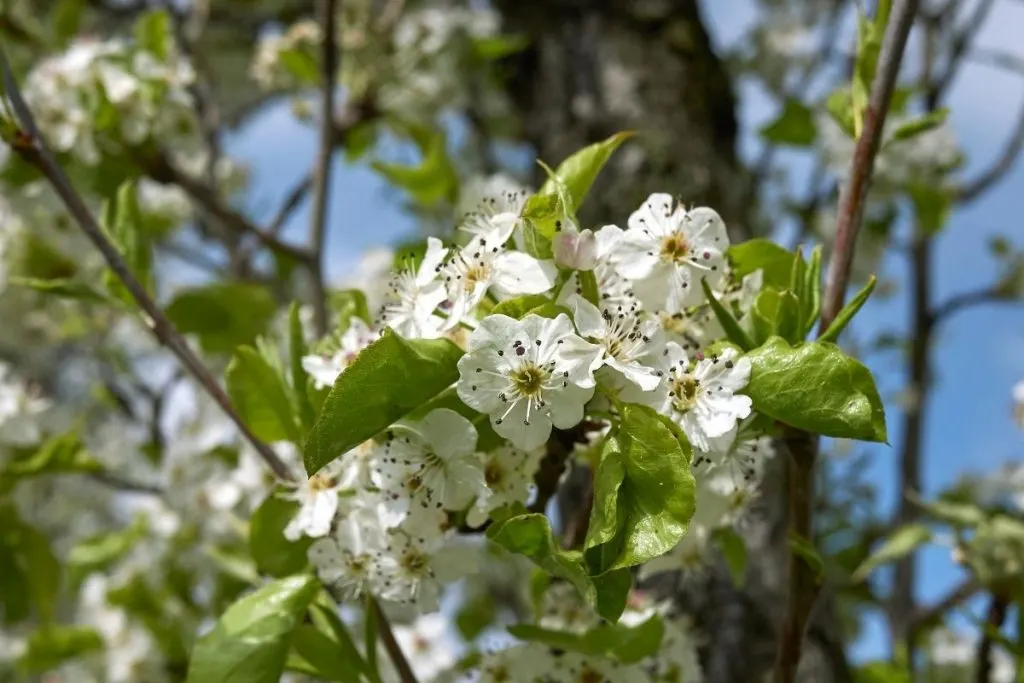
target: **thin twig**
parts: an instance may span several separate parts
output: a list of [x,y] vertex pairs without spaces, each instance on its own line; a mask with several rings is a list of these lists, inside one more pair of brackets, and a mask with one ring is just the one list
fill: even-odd
[[955,295],[935,308],[931,314],[933,322],[937,323],[945,320],[953,315],[973,306],[994,303],[1007,303],[1015,301],[995,286]]
[[340,7],[341,0],[319,0],[319,17],[324,36],[321,55],[322,69],[320,128],[320,136],[314,175],[314,193],[311,217],[309,248],[312,254],[312,260],[309,265],[312,282],[314,325],[318,336],[326,335],[328,327],[327,299],[323,269],[329,205],[330,180],[334,146],[334,95],[336,88],[336,76],[339,59],[336,42],[337,11]]
[[975,178],[955,188],[953,194],[956,201],[966,204],[974,201],[1001,180],[1012,170],[1024,148],[1024,101],[1022,101],[1016,124],[1003,149],[1002,153],[989,168],[982,172]]
[[983,631],[977,648],[974,683],[992,683],[992,655],[995,634],[1001,629],[1009,611],[1009,600],[999,595],[993,595],[990,602],[986,615]]
[[[964,28],[955,35],[952,41],[946,69],[932,87],[936,102],[940,101],[959,70],[961,62],[988,16],[994,4],[994,0],[980,0],[976,6],[972,15],[965,23]],[[955,8],[955,3],[950,5]]]
[[928,627],[953,607],[961,604],[972,597],[982,588],[975,578],[969,577],[955,586],[945,595],[930,606],[919,608],[913,613],[908,621],[908,629],[912,635],[918,631]]
[[278,211],[268,225],[266,231],[270,234],[275,236],[279,235],[285,224],[292,214],[298,207],[313,185],[313,179],[312,174],[307,174],[296,184],[286,197]]
[[918,0],[902,0],[893,11],[883,42],[876,75],[872,87],[868,105],[864,115],[863,129],[855,147],[850,175],[840,194],[835,246],[831,256],[827,275],[819,331],[825,331],[842,307],[850,275],[856,240],[861,226],[863,210],[869,186],[875,158],[882,139],[882,132],[910,29],[917,12]]
[[163,497],[166,493],[163,488],[156,485],[133,481],[120,475],[110,472],[103,471],[90,473],[89,476],[92,480],[105,485],[120,492],[155,496],[159,497]]
[[395,667],[401,683],[418,683],[415,674],[395,637],[390,624],[378,601],[371,598],[369,602],[371,607],[374,611],[381,639]]
[[52,186],[75,221],[102,254],[108,265],[124,285],[148,318],[148,325],[155,337],[176,356],[195,379],[218,404],[279,478],[286,480],[291,479],[291,473],[274,451],[251,431],[234,408],[230,400],[215,378],[191,349],[181,335],[130,270],[119,251],[110,241],[49,150],[23,98],[4,54],[0,51],[0,63],[3,69],[4,90],[23,127],[10,142],[12,149],[31,165],[37,168]]

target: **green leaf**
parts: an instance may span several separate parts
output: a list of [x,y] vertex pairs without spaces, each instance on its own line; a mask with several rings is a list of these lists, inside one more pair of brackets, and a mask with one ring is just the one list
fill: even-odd
[[316,416],[309,394],[308,385],[308,376],[302,364],[302,359],[308,353],[302,324],[300,316],[300,307],[297,302],[293,302],[289,311],[289,348],[291,383],[293,393],[295,397],[295,403],[298,408],[302,434],[305,435],[315,422]]
[[625,404],[620,407],[621,419],[617,436],[607,441],[595,477],[595,492],[590,524],[584,544],[585,556],[591,573],[597,575],[613,570],[635,566],[666,553],[676,546],[685,533],[695,508],[695,483],[689,467],[689,457],[674,433],[664,425],[652,408],[636,404]]
[[620,569],[607,572],[599,576],[591,577],[595,592],[595,609],[599,616],[611,623],[617,622],[625,609],[632,586],[632,572],[628,569]]
[[68,625],[54,625],[36,631],[28,638],[26,650],[18,662],[19,668],[30,674],[40,674],[55,668],[68,661],[83,655],[104,649],[104,639],[92,628]]
[[332,292],[329,298],[330,305],[337,315],[339,323],[337,332],[342,335],[348,328],[352,317],[359,318],[368,324],[372,324],[372,319],[364,292],[357,289],[351,289]]
[[44,240],[30,233],[22,234],[18,250],[12,255],[11,273],[33,280],[63,280],[73,278],[78,270],[77,264],[63,253]]
[[826,330],[819,336],[819,341],[836,342],[839,336],[870,296],[877,282],[876,278],[872,274],[866,284],[848,304],[844,306]]
[[778,421],[801,430],[832,437],[885,442],[887,437],[883,406],[870,371],[861,363],[845,354],[840,348],[830,342],[806,342],[792,347],[782,338],[774,337],[748,354],[752,369],[746,392],[752,399],[754,410]]
[[486,62],[499,60],[522,51],[531,44],[529,36],[517,34],[502,34],[493,36],[472,37],[472,44],[473,54],[479,59]]
[[77,34],[81,23],[85,0],[59,0],[51,12],[48,23],[51,27],[51,31],[55,44],[62,48]]
[[187,683],[276,683],[284,670],[293,631],[320,587],[312,575],[297,575],[270,582],[231,605],[218,620],[214,628],[198,639],[193,649],[187,675]]
[[900,559],[915,551],[918,547],[930,541],[933,535],[931,529],[922,524],[914,523],[900,527],[884,541],[882,545],[869,556],[857,569],[851,577],[854,582],[862,582],[876,568]]
[[755,345],[763,344],[767,339],[773,336],[781,337],[792,343],[802,340],[802,328],[800,324],[800,303],[795,295],[788,291],[781,291],[766,286],[757,296],[751,310],[751,320],[755,336]]
[[361,352],[336,381],[308,438],[304,450],[304,461],[307,472],[310,476],[329,462],[383,430],[444,390],[458,379],[457,363],[463,352],[448,339],[426,340],[407,340],[387,329],[382,336]]
[[307,566],[307,551],[314,539],[306,537],[294,542],[287,540],[283,534],[285,528],[298,512],[298,503],[282,498],[279,489],[266,498],[253,513],[250,526],[249,539],[249,549],[258,571],[262,574],[274,577],[285,577],[300,572]]
[[494,622],[498,612],[494,597],[488,593],[481,593],[464,603],[455,615],[455,624],[461,636],[468,641],[474,640],[488,627]]
[[745,583],[749,560],[746,541],[735,531],[727,526],[713,531],[713,538],[724,560],[736,587],[742,587]]
[[625,664],[636,663],[657,653],[660,648],[664,634],[664,623],[660,615],[656,614],[643,622],[633,627],[617,624],[603,624],[583,633],[554,630],[530,624],[516,624],[508,627],[508,633],[523,641],[540,643],[556,649],[582,653],[589,655],[609,657]]
[[357,683],[361,680],[359,669],[351,659],[345,657],[338,641],[311,624],[302,624],[295,631],[292,642],[293,656],[289,660],[286,668],[319,678],[342,683]]
[[[620,145],[635,134],[630,131],[618,133],[604,140],[581,149],[562,162],[555,171],[555,176],[563,182],[572,199],[574,208],[580,206],[600,171]],[[538,194],[542,195],[553,194],[556,189],[555,184],[550,178],[541,188]]]
[[795,254],[766,239],[758,238],[730,246],[727,255],[734,274],[740,278],[759,270],[763,271],[764,285],[785,289],[789,287]]
[[420,205],[430,207],[442,201],[454,202],[458,191],[458,175],[447,153],[445,135],[441,132],[412,127],[409,132],[420,147],[423,156],[418,166],[407,166],[376,160],[370,165],[387,180],[405,191]]
[[172,38],[171,33],[171,20],[169,14],[163,10],[153,10],[145,13],[137,19],[133,27],[133,32],[137,46],[151,53],[161,61],[166,61],[169,56]]
[[819,318],[821,305],[821,262],[822,248],[820,244],[812,250],[811,259],[808,266],[801,301],[801,317],[804,326],[802,337],[806,338]]
[[849,87],[845,87],[831,93],[826,101],[826,108],[832,119],[847,136],[851,138],[855,138],[855,130],[852,95]]
[[908,494],[912,501],[928,513],[933,518],[960,529],[977,527],[986,521],[986,513],[976,504],[969,501],[961,502],[942,498],[932,501],[924,501],[917,498],[916,494]]
[[545,305],[551,303],[550,297],[539,294],[529,294],[516,297],[500,302],[491,310],[491,314],[495,315],[500,314],[509,316],[518,320],[522,318],[534,309]]
[[301,86],[308,86],[317,85],[321,80],[321,71],[316,57],[307,50],[298,48],[280,51],[278,57],[282,66],[297,82]]
[[147,525],[145,516],[138,516],[129,527],[114,531],[90,536],[75,544],[71,549],[67,557],[67,567],[69,575],[69,581],[73,586],[77,585],[92,572],[104,570],[127,554],[141,538],[146,537]]
[[240,345],[252,343],[258,335],[264,333],[277,310],[277,306],[270,291],[264,287],[252,284],[220,282],[179,291],[165,310],[166,315],[183,334],[196,334],[203,349],[209,353],[231,353]]
[[8,277],[8,283],[15,286],[30,288],[40,293],[63,298],[104,303],[110,302],[106,295],[94,289],[89,285],[83,282],[67,278],[49,279],[50,280],[15,276]]
[[61,566],[51,550],[47,536],[21,519],[13,506],[9,504],[0,504],[0,606],[4,607],[0,615],[0,622],[7,624],[23,621],[32,615],[33,607],[39,623],[47,624],[52,620],[61,583]]
[[552,258],[552,253],[551,239],[562,227],[564,221],[568,220],[566,208],[555,194],[535,194],[528,197],[522,211],[524,245],[526,252],[538,259]]
[[934,182],[915,182],[911,181],[906,188],[914,210],[916,222],[925,233],[930,235],[938,233],[946,224],[952,209],[952,196],[949,190]]
[[864,113],[868,106],[871,88],[877,68],[884,28],[879,28],[878,24],[868,19],[858,7],[857,16],[858,32],[857,37],[857,53],[854,64],[854,70],[851,88],[851,94],[853,109],[853,125],[855,137],[860,137],[863,126]]
[[818,583],[822,581],[825,569],[825,564],[823,559],[814,546],[810,541],[800,536],[790,533],[788,537],[788,544],[791,552],[802,559],[815,573],[815,578]]
[[262,440],[268,442],[287,440],[298,443],[300,439],[300,430],[290,396],[290,389],[278,369],[272,366],[262,354],[252,347],[244,346],[238,348],[226,370],[227,389],[234,405],[248,427]]
[[705,278],[701,278],[701,285],[704,291],[705,297],[712,311],[725,332],[728,339],[743,350],[748,351],[756,346],[756,345],[729,310],[716,298]]
[[[103,227],[123,257],[129,270],[148,293],[152,294],[154,290],[152,266],[152,249],[145,232],[142,216],[138,203],[137,184],[129,180],[118,188],[115,198],[106,202],[103,211]],[[132,306],[137,305],[134,299],[112,270],[106,270],[104,279],[109,292],[117,298]]]
[[103,466],[88,453],[77,432],[69,432],[51,438],[43,444],[32,454],[26,458],[12,459],[2,471],[5,475],[21,478],[39,475],[75,472],[102,472]]
[[761,136],[770,142],[780,144],[802,147],[808,146],[814,143],[817,133],[812,111],[805,105],[797,100],[790,98],[785,101],[782,111],[777,118],[760,129]]
[[905,122],[896,128],[892,133],[890,142],[911,139],[923,133],[936,128],[942,125],[948,119],[949,109],[945,107],[933,110],[921,116]]

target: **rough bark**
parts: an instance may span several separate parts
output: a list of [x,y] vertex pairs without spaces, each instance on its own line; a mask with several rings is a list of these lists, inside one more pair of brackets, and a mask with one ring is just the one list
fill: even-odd
[[[652,191],[669,191],[689,204],[706,204],[720,211],[734,238],[750,236],[754,212],[744,198],[745,172],[736,156],[736,103],[727,71],[713,49],[696,0],[496,0],[508,30],[528,34],[532,45],[511,61],[508,91],[521,116],[524,137],[544,160],[555,163],[582,146],[622,130],[635,129],[641,135],[614,158],[600,177],[580,216],[583,225],[593,227],[597,221],[623,224],[631,211]],[[747,542],[751,560],[746,584],[738,589],[722,564],[683,582],[677,600],[705,637],[700,653],[706,681],[744,683],[760,680],[771,671],[775,657],[775,641],[783,610],[787,562],[785,484],[781,453],[766,476],[763,495],[741,530]],[[832,601],[825,593],[813,616],[799,679],[821,683],[849,680]],[[570,517],[566,508],[584,498],[573,485],[573,495],[561,497],[562,517]]]

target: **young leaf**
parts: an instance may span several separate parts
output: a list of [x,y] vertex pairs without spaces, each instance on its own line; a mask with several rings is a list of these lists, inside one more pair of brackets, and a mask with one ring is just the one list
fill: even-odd
[[797,100],[790,98],[785,101],[782,111],[776,119],[762,127],[759,132],[765,140],[774,143],[800,147],[805,147],[814,143],[817,133],[812,110]]
[[31,617],[34,609],[38,621],[48,625],[52,620],[61,583],[61,566],[51,550],[48,537],[42,532],[22,520],[13,505],[0,503],[0,608],[0,621],[5,624],[17,623]]
[[800,536],[791,533],[788,537],[788,544],[791,552],[800,557],[808,566],[814,570],[816,579],[820,583],[823,577],[825,568],[824,560],[810,541]]
[[802,340],[800,320],[800,303],[795,295],[788,291],[780,291],[766,286],[758,295],[750,312],[755,338],[755,345],[763,344],[767,339],[773,336],[781,337],[792,343]]
[[166,314],[182,333],[196,335],[204,351],[211,353],[232,353],[237,346],[253,343],[256,337],[264,332],[277,310],[277,305],[268,289],[259,285],[221,282],[182,290],[177,293],[165,310]]
[[753,349],[756,345],[732,314],[715,296],[705,278],[701,278],[701,283],[707,302],[724,330],[728,339],[745,351]]
[[810,432],[832,437],[885,442],[887,437],[883,406],[870,371],[830,342],[808,342],[792,346],[781,338],[773,337],[762,346],[748,353],[752,368],[749,384],[745,391],[752,399],[754,410],[785,424]]
[[900,559],[910,554],[920,546],[930,541],[932,537],[932,531],[926,525],[915,523],[903,526],[898,529],[885,540],[882,545],[869,556],[852,575],[852,581],[859,582],[865,580],[872,571],[880,566]]
[[262,574],[274,577],[285,577],[300,572],[307,566],[307,551],[314,539],[306,537],[294,542],[286,539],[283,533],[285,528],[298,512],[298,506],[296,502],[282,498],[279,491],[269,494],[254,512],[251,519],[249,537],[249,549],[258,570]]
[[595,492],[590,524],[584,544],[586,560],[591,573],[596,575],[641,564],[671,550],[684,535],[695,508],[695,483],[689,467],[689,458],[675,434],[663,424],[653,409],[639,404],[624,404],[621,408],[621,422],[616,437],[608,440],[595,476]]
[[134,36],[138,47],[151,53],[159,60],[166,60],[169,56],[172,38],[171,33],[171,18],[165,10],[153,10],[145,13],[136,21],[133,27]]
[[316,416],[309,395],[308,386],[308,376],[302,364],[302,359],[307,353],[307,349],[300,314],[300,308],[298,302],[293,302],[289,311],[289,348],[291,383],[292,389],[299,412],[299,419],[303,434],[307,433],[314,423]]
[[100,472],[104,467],[86,449],[78,434],[73,431],[50,438],[40,446],[38,450],[26,457],[11,459],[0,472],[11,477],[20,478],[46,474],[53,474],[73,472]]
[[550,297],[539,294],[529,294],[516,297],[500,302],[491,310],[491,314],[500,314],[509,316],[518,320],[522,318],[535,308],[551,303]]
[[104,640],[93,628],[68,625],[52,625],[36,631],[27,640],[25,652],[18,661],[19,668],[28,674],[41,674],[56,668],[69,661],[104,648]]
[[891,141],[907,140],[938,127],[944,123],[948,117],[949,112],[948,108],[943,107],[929,112],[919,117],[903,123],[894,130],[892,134]]
[[442,201],[454,201],[458,190],[458,176],[447,153],[445,135],[440,132],[428,132],[410,129],[410,133],[420,147],[423,156],[418,166],[408,166],[380,161],[372,161],[371,166],[387,180],[409,193],[415,202],[423,206],[430,207]]
[[821,262],[822,248],[820,244],[812,250],[811,257],[806,274],[805,284],[803,289],[804,293],[801,297],[801,319],[804,325],[801,337],[805,339],[816,323],[820,314],[821,296],[821,287],[820,283],[821,273]]
[[713,538],[724,560],[736,587],[741,587],[745,584],[747,568],[749,561],[746,543],[742,537],[731,528],[723,527],[713,532]]
[[110,303],[110,299],[104,294],[96,290],[86,283],[68,278],[44,279],[14,276],[9,276],[8,284],[32,289],[40,293],[62,298],[72,299],[102,303]]
[[292,638],[293,655],[289,658],[286,668],[321,679],[343,683],[359,683],[361,679],[359,670],[352,661],[343,655],[338,642],[311,624],[302,624],[296,630]]
[[730,246],[727,255],[735,276],[742,277],[758,270],[763,270],[764,285],[784,289],[789,287],[795,254],[766,239],[758,238]]
[[849,87],[844,87],[830,94],[826,101],[826,108],[832,119],[847,136],[851,138],[856,137],[853,110],[853,104],[851,90]]
[[293,632],[320,586],[312,575],[298,575],[276,580],[267,584],[232,604],[218,620],[214,628],[196,641],[189,665],[186,683],[276,683],[284,670]]
[[245,422],[260,439],[269,442],[288,440],[297,443],[300,439],[300,430],[296,420],[296,412],[291,400],[289,387],[276,368],[272,367],[263,355],[251,347],[243,346],[237,350],[226,371],[227,389],[233,403]]
[[338,377],[306,442],[304,449],[304,462],[308,474],[312,475],[330,461],[378,433],[443,391],[458,378],[457,363],[463,352],[448,339],[426,340],[421,339],[407,340],[387,329],[382,337],[363,350],[348,368]]
[[853,318],[859,311],[870,296],[877,282],[876,278],[872,275],[866,284],[848,304],[838,313],[836,317],[825,331],[819,338],[819,341],[832,342],[836,342],[839,336]]
[[[620,145],[635,134],[630,131],[618,133],[604,140],[581,149],[562,162],[555,172],[555,176],[561,180],[572,199],[573,207],[580,206],[600,171]],[[537,194],[548,195],[557,193],[555,183],[549,178]]]
[[637,662],[656,653],[660,648],[664,634],[664,622],[660,615],[656,614],[636,626],[627,626],[619,624],[602,624],[585,632],[560,631],[529,624],[516,624],[508,627],[508,632],[521,640],[540,643],[556,649],[608,657],[627,664]]
[[[119,187],[114,200],[106,203],[103,210],[103,227],[112,241],[121,253],[128,268],[148,292],[153,293],[152,253],[150,245],[143,227],[143,222],[138,202],[137,187],[134,182],[126,182]],[[108,270],[104,277],[107,288],[113,295],[131,306],[135,305],[134,299],[114,273]]]
[[352,289],[332,292],[329,297],[329,303],[332,310],[336,313],[339,323],[337,332],[342,335],[349,327],[351,318],[356,317],[370,325],[372,321],[365,295],[361,290]]

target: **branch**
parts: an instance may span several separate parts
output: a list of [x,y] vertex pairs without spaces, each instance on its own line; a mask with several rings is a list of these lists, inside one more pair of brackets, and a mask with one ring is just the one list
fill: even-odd
[[0,51],[0,64],[3,70],[4,90],[23,128],[14,133],[10,142],[13,151],[41,172],[54,189],[75,221],[100,252],[111,269],[122,282],[148,318],[148,326],[157,339],[175,355],[194,378],[218,404],[279,478],[286,480],[291,479],[291,473],[273,450],[253,434],[232,405],[230,400],[215,378],[190,348],[182,336],[132,273],[117,248],[110,241],[49,150],[23,98],[11,71],[5,55]]
[[417,679],[409,663],[395,637],[390,624],[378,601],[373,598],[369,598],[369,608],[373,610],[381,638],[398,674],[401,683],[417,683]]
[[960,203],[968,203],[972,202],[1005,177],[1013,168],[1024,146],[1024,101],[1021,106],[1016,124],[1000,155],[992,166],[978,175],[975,179],[968,181],[953,189],[953,198]]
[[934,99],[934,104],[938,103],[958,72],[963,58],[984,23],[994,4],[994,0],[980,0],[971,16],[964,27],[953,39],[946,69],[931,88],[931,94]]
[[313,179],[312,174],[307,174],[296,184],[286,197],[284,201],[272,220],[270,222],[266,230],[268,234],[276,236],[280,233],[284,225],[301,203],[305,196],[313,186]]
[[883,42],[876,75],[872,85],[869,103],[864,115],[863,129],[855,147],[850,175],[841,192],[839,204],[835,246],[829,264],[819,330],[826,330],[842,307],[850,275],[856,240],[861,226],[863,210],[870,183],[874,160],[880,145],[883,128],[913,19],[917,12],[918,0],[901,0],[894,9]]
[[974,577],[969,577],[957,585],[931,606],[919,608],[913,612],[908,621],[908,629],[912,637],[916,632],[927,627],[932,624],[950,609],[957,606],[974,596],[981,587]]
[[311,218],[309,248],[311,252],[310,273],[312,279],[314,320],[317,336],[325,335],[328,328],[327,299],[323,274],[324,246],[327,230],[330,173],[334,146],[334,98],[338,56],[336,41],[336,12],[342,0],[319,0],[319,18],[324,34],[321,57],[322,65],[322,83],[320,127],[320,137],[314,174],[314,194]]
[[994,642],[994,635],[999,632],[1006,618],[1009,607],[1009,601],[1004,597],[997,595],[993,595],[986,615],[982,636],[979,642],[977,651],[974,683],[992,683],[992,654]]
[[935,308],[931,314],[933,323],[938,323],[953,315],[973,306],[992,303],[1008,303],[1014,301],[1013,297],[1009,297],[997,287],[994,286],[954,296]]
[[161,487],[154,485],[133,481],[116,474],[103,471],[90,473],[89,477],[96,482],[101,483],[117,491],[127,493],[149,495],[160,497],[164,496],[166,492]]

